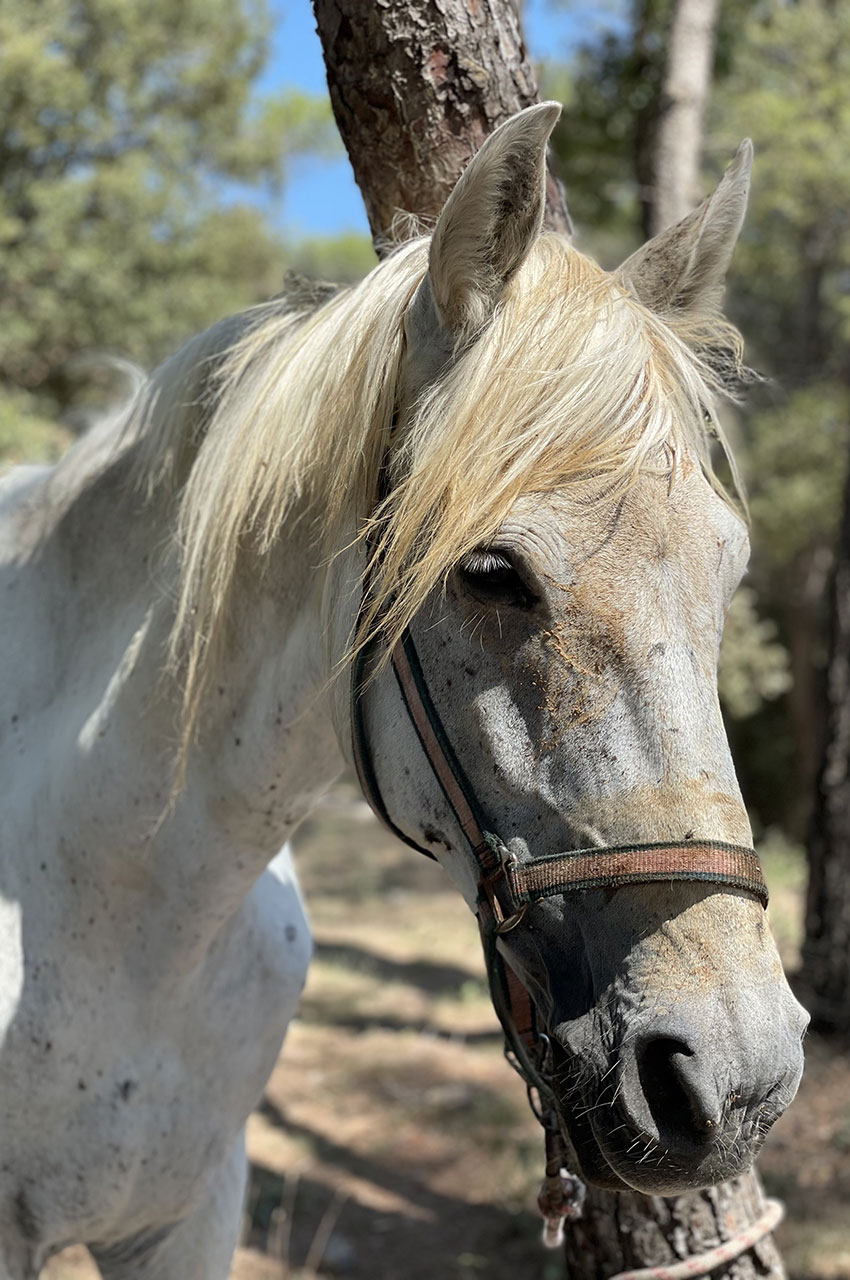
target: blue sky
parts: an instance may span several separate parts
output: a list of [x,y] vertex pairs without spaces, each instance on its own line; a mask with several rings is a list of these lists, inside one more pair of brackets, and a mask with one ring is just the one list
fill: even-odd
[[[269,210],[273,222],[289,236],[328,235],[350,230],[369,232],[359,193],[344,152],[337,161],[297,160],[291,164],[282,198]],[[271,0],[275,26],[269,61],[258,86],[261,92],[278,92],[288,86],[315,93],[326,93],[324,68],[310,0]],[[619,7],[615,0],[593,4],[583,0],[526,0],[524,15],[525,34],[533,60],[566,58],[575,47],[595,31],[600,23]]]

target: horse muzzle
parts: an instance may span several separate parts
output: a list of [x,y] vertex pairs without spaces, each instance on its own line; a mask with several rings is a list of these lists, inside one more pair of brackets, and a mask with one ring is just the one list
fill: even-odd
[[[720,1000],[707,999],[682,1013],[624,1029],[604,1071],[594,1071],[595,1083],[588,1081],[587,1062],[599,1055],[586,1047],[578,1057],[564,1045],[575,1041],[575,1028],[559,1028],[553,1040],[557,1105],[586,1178],[600,1186],[667,1195],[703,1187],[737,1176],[752,1164],[768,1132],[796,1094],[803,1066],[801,1038],[809,1019],[788,990],[778,1008],[758,1020],[759,1002],[752,1000],[753,1023],[736,1035]],[[572,1080],[585,1082],[583,1087],[570,1088]]]

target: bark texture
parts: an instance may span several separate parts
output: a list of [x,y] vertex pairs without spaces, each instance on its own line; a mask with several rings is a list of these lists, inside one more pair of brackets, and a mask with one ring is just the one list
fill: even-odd
[[850,1033],[850,480],[848,476],[842,525],[831,592],[832,632],[827,685],[827,740],[817,787],[809,847],[810,880],[808,889],[802,975],[805,986],[805,998],[815,1025],[825,1032]]
[[699,202],[699,172],[704,112],[711,79],[718,0],[676,0],[673,9],[655,144],[654,178],[649,231],[654,235],[681,219]]
[[[758,1176],[753,1173],[710,1189],[676,1197],[649,1197],[634,1193],[612,1193],[589,1188],[583,1219],[566,1229],[565,1250],[569,1280],[606,1280],[624,1270],[676,1263],[727,1241],[754,1222],[765,1205]],[[733,1261],[711,1272],[712,1280],[780,1280],[785,1276],[781,1257],[771,1235]]]
[[[512,0],[313,0],[335,116],[357,178],[379,250],[399,210],[434,220],[467,161],[496,126],[519,109],[540,100]],[[567,1231],[565,1250],[572,1280],[605,1280],[619,1270],[676,1261],[717,1245],[757,1218],[763,1202],[755,1174],[707,1191],[669,1199],[589,1190],[586,1217]],[[744,1280],[785,1275],[774,1243],[768,1239],[734,1263],[713,1273],[714,1280]],[[560,185],[550,179],[548,223],[561,231],[572,231]],[[706,54],[702,88],[703,100],[711,58]],[[700,138],[688,135],[698,158]]]
[[[333,111],[361,190],[378,252],[385,247],[401,212],[434,220],[466,164],[492,130],[517,111],[539,101],[537,83],[525,48],[516,9],[511,0],[318,0],[312,0],[326,65]],[[556,230],[572,231],[562,189],[550,174],[546,222]]]

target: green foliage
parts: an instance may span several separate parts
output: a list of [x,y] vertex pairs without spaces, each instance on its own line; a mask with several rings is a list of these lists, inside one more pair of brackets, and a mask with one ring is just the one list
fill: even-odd
[[708,150],[720,164],[744,131],[753,137],[756,153],[752,199],[747,224],[736,260],[735,312],[744,325],[761,366],[795,384],[846,375],[846,347],[850,334],[846,276],[850,261],[850,7],[825,0],[797,0],[793,5],[764,0],[747,8],[727,75],[713,96]]
[[294,245],[289,253],[289,261],[292,269],[313,279],[345,284],[353,283],[364,277],[376,264],[377,260],[372,242],[368,236],[351,232],[331,238],[307,238]]
[[755,412],[747,424],[746,467],[750,480],[750,509],[758,540],[758,562],[763,578],[771,572],[780,574],[810,551],[833,544],[839,523],[850,436],[850,392],[839,384],[827,383],[798,388],[780,406]]
[[739,589],[733,600],[726,620],[718,674],[720,696],[728,714],[739,721],[755,714],[764,702],[771,701],[787,691],[791,681],[787,651],[778,639],[778,627],[772,619],[761,618],[758,613],[756,592],[750,585]]
[[40,414],[33,397],[14,391],[9,392],[0,387],[0,459],[4,463],[14,464],[22,462],[55,462],[70,442],[70,434],[50,417]]
[[5,386],[7,429],[14,413],[18,431],[65,408],[70,394],[69,366],[76,353],[93,349],[117,350],[149,367],[189,334],[231,310],[279,289],[285,256],[258,211],[235,203],[221,206],[222,183],[263,185],[273,192],[283,179],[286,157],[296,150],[328,148],[333,135],[328,104],[299,95],[260,101],[252,87],[265,55],[268,19],[262,0],[151,0],[142,7],[123,0],[0,0],[0,385]]
[[[782,722],[763,710],[753,720],[754,737],[744,759],[744,771],[761,775],[761,805],[764,821],[786,823],[797,837],[804,834],[822,728],[822,668],[827,651],[826,569],[837,538],[850,440],[847,274],[850,264],[850,153],[846,141],[850,124],[850,9],[826,0],[761,0],[741,14],[739,39],[711,103],[710,154],[719,158],[744,132],[752,135],[757,153],[748,221],[736,257],[730,309],[748,337],[754,363],[771,374],[785,393],[763,397],[744,425],[744,458],[751,491],[755,577],[761,611],[773,617],[789,650],[798,685]],[[764,784],[768,767],[773,767],[772,790]]]
[[[612,232],[619,241],[620,258],[637,246],[641,221],[641,185],[648,180],[647,163],[652,142],[664,60],[665,36],[672,0],[634,0],[614,7],[611,17],[630,12],[631,25],[603,23],[596,41],[579,50],[573,65],[565,72],[550,67],[543,70],[546,91],[560,97],[566,110],[552,141],[568,187],[571,216],[583,233],[587,234],[597,252],[599,235],[604,229],[603,246],[609,243]],[[564,7],[581,8],[567,2]]]

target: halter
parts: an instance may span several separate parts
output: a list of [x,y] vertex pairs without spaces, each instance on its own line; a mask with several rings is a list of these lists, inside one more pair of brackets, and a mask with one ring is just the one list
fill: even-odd
[[[407,628],[392,650],[391,664],[407,711],[429,765],[468,844],[477,869],[477,914],[492,1001],[504,1032],[506,1056],[526,1083],[532,1108],[545,1130],[546,1176],[537,1202],[544,1220],[544,1243],[554,1248],[562,1242],[564,1220],[580,1217],[584,1191],[581,1181],[565,1170],[567,1143],[558,1117],[551,1077],[551,1049],[529,992],[497,947],[499,938],[520,925],[529,907],[548,897],[596,887],[616,888],[631,883],[684,880],[717,884],[746,890],[767,906],[768,894],[758,857],[751,848],[712,841],[689,841],[583,849],[521,862],[488,827],[473,789],[453,749],[430,694],[411,633]],[[378,641],[375,631],[357,651],[352,670],[352,729],[354,761],[362,792],[378,819],[404,843],[431,858],[435,856],[401,831],[391,818],[382,799],[365,731],[363,698],[368,669]],[[536,1091],[540,1105],[535,1106],[531,1091]]]

